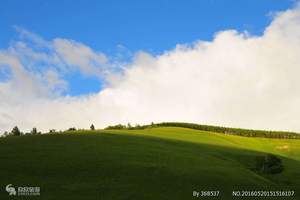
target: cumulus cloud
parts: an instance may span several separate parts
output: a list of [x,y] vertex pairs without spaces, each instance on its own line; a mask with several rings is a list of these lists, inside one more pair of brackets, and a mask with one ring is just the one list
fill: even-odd
[[[17,124],[23,129],[28,129],[34,126],[42,130],[55,129],[65,129],[72,126],[86,129],[92,122],[98,127],[119,123],[145,123],[165,121],[180,121],[238,127],[300,131],[299,119],[300,111],[300,94],[299,90],[300,80],[300,9],[298,5],[294,8],[277,14],[261,36],[253,36],[246,32],[239,32],[235,30],[226,30],[218,32],[212,41],[197,41],[190,45],[181,45],[160,55],[152,55],[146,52],[136,52],[132,62],[126,64],[120,73],[112,73],[110,69],[112,66],[105,55],[92,49],[85,45],[72,40],[62,39],[55,39],[50,42],[38,39],[38,43],[48,51],[36,49],[26,50],[27,54],[26,59],[22,58],[26,54],[16,45],[0,52],[0,63],[2,68],[10,67],[12,76],[0,82],[0,130],[7,130]],[[54,91],[64,91],[68,85],[62,78],[62,74],[75,69],[80,70],[83,74],[105,79],[108,85],[98,93],[76,97],[66,96],[61,92],[53,96]],[[38,61],[47,66],[45,71],[33,70]],[[30,96],[30,101],[23,101],[22,95]],[[24,44],[20,44],[25,50]]]

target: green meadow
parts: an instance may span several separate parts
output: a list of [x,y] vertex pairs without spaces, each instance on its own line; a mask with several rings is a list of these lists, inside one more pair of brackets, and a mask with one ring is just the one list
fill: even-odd
[[[143,130],[107,130],[85,131],[72,131],[59,134],[50,134],[15,137],[13,136],[0,139],[0,184],[1,188],[0,199],[35,199],[56,200],[77,199],[90,200],[174,200],[201,199],[300,199],[300,140],[294,139],[277,139],[236,136],[177,127],[161,127],[157,128],[147,128]],[[272,153],[281,159],[284,169],[280,174],[263,174],[254,170],[257,157]],[[239,190],[254,190],[261,191],[294,190],[296,194],[292,197],[249,198],[232,197],[232,192]],[[4,188],[9,184],[16,186],[40,186],[42,195],[35,197],[31,197],[9,196]],[[193,191],[219,191],[219,197],[193,197]]]

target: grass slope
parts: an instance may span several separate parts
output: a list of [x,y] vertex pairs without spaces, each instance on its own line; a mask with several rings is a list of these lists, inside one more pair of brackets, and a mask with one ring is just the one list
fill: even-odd
[[[263,138],[251,138],[220,134],[183,128],[156,128],[141,130],[121,130],[79,131],[62,134],[49,134],[38,136],[8,137],[0,139],[0,184],[1,188],[0,199],[10,199],[4,189],[7,184],[12,184],[16,186],[41,186],[41,197],[30,197],[30,199],[89,199],[106,200],[131,199],[136,200],[197,199],[191,195],[193,190],[220,190],[220,197],[215,199],[231,199],[232,190],[274,190],[293,189],[300,193],[300,140],[271,139]],[[282,174],[272,175],[262,175],[255,173],[251,170],[255,163],[255,157],[267,153],[274,153],[282,158],[285,169]],[[300,199],[298,194],[293,198],[272,198],[275,199]],[[21,199],[19,196],[13,199]]]

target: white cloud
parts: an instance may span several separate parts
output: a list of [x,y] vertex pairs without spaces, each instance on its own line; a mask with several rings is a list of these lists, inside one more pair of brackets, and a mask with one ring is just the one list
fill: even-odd
[[[143,52],[138,52],[132,62],[128,64],[121,74],[111,74],[106,56],[80,43],[71,40],[61,39],[55,39],[50,44],[51,54],[47,53],[44,60],[53,65],[55,70],[42,73],[41,77],[46,79],[46,93],[58,86],[66,87],[66,83],[59,75],[70,68],[75,67],[87,75],[94,75],[105,78],[109,83],[107,87],[98,93],[86,96],[74,97],[38,95],[40,90],[33,87],[42,84],[40,79],[36,80],[33,72],[24,67],[19,54],[0,52],[0,62],[12,66],[15,75],[12,80],[0,83],[0,126],[2,130],[8,130],[17,124],[23,129],[28,129],[34,126],[46,131],[51,128],[64,129],[74,126],[87,129],[92,122],[98,127],[119,123],[144,123],[164,121],[181,121],[239,127],[266,129],[279,129],[300,131],[299,119],[300,111],[300,78],[300,7],[292,9],[277,14],[262,36],[252,36],[247,33],[240,33],[234,30],[228,30],[217,33],[213,41],[197,41],[192,46],[179,45],[174,49],[156,56]],[[31,102],[15,101],[25,91],[32,95]],[[16,82],[26,80],[26,84],[19,87],[10,86]],[[46,53],[33,51],[41,56]],[[4,98],[11,98],[7,102]]]
[[74,67],[78,67],[83,74],[88,75],[94,75],[100,77],[104,74],[105,74],[105,71],[104,66],[106,65],[107,59],[105,55],[101,53],[97,53],[88,47],[82,44],[75,41],[63,39],[55,39],[53,42],[55,50],[57,53],[67,65],[68,66]]

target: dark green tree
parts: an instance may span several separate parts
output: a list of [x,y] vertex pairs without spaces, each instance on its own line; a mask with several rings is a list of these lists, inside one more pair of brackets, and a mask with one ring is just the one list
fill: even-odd
[[36,128],[34,127],[31,131],[30,133],[33,135],[37,135],[38,133]]
[[92,124],[90,127],[91,130],[95,130],[95,126]]
[[264,173],[270,174],[274,174],[282,172],[284,168],[282,162],[280,158],[272,154],[268,154],[264,156],[261,156],[257,157],[256,164],[256,168],[259,172]]
[[9,134],[6,130],[3,134],[3,137],[5,137],[9,136]]
[[16,126],[12,129],[11,134],[12,135],[17,136],[21,136],[22,134],[17,126]]
[[51,129],[50,128],[49,133],[56,133],[56,130],[55,129]]

